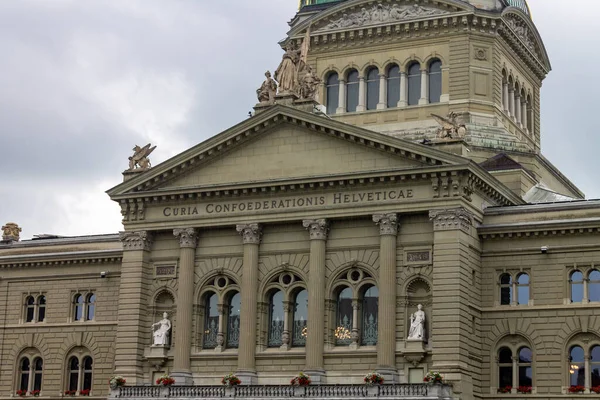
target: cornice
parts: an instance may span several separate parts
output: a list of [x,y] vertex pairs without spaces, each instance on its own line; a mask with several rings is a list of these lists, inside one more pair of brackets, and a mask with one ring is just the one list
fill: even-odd
[[483,224],[478,227],[478,234],[484,239],[498,239],[511,238],[534,237],[545,237],[586,234],[595,234],[600,233],[600,218],[583,218],[579,219],[567,219],[543,221],[526,222],[522,222],[502,224]]
[[113,264],[121,262],[123,253],[122,249],[113,249],[111,250],[55,253],[29,254],[6,256],[0,256],[0,268],[33,267],[37,267],[90,264]]

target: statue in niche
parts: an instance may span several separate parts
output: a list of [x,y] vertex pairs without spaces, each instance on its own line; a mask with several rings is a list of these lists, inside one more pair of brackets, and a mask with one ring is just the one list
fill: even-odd
[[260,103],[264,103],[273,104],[275,99],[275,97],[277,90],[277,84],[271,76],[270,70],[265,73],[265,80],[257,91],[257,98]]
[[426,316],[425,318],[425,313],[422,309],[422,305],[420,303],[417,308],[419,309],[411,315],[411,321],[410,328],[408,336],[408,340],[424,340],[425,336],[425,327],[424,327]]
[[171,329],[171,322],[168,318],[168,314],[164,311],[162,320],[152,325],[153,335],[153,346],[158,346],[163,347],[169,345],[169,337]]
[[306,66],[300,79],[300,88],[299,95],[301,99],[315,99],[317,94],[319,85],[322,81],[316,74],[314,70],[310,65],[306,65]]
[[156,148],[156,146],[152,147],[150,143],[145,146],[141,147],[137,145],[132,149],[134,151],[134,155],[129,157],[129,170],[140,169],[148,169],[152,166],[148,157]]
[[300,61],[301,51],[296,45],[294,41],[290,41],[287,45],[281,62],[275,73],[274,77],[279,85],[279,93],[296,93],[299,85],[298,78],[298,65]]

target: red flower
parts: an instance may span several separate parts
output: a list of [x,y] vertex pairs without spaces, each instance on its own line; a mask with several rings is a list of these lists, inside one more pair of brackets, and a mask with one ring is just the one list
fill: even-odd
[[27,390],[17,390],[16,393],[17,395],[22,397],[27,395]]
[[600,386],[594,386],[596,387],[591,387],[590,390],[595,393],[598,394],[600,394]]
[[568,392],[571,393],[580,393],[585,391],[585,387],[580,385],[574,385],[570,387],[569,386]]
[[32,395],[36,397],[39,396],[40,392],[40,390],[33,390],[29,393]]
[[88,389],[84,389],[80,391],[80,395],[83,396],[89,396],[90,392],[90,390]]
[[508,385],[509,386],[502,387],[498,389],[498,393],[511,393],[512,389],[512,386]]
[[64,392],[65,395],[70,396],[75,396],[76,392],[76,390],[68,390]]
[[520,393],[524,394],[528,394],[532,392],[532,387],[530,386],[520,386],[517,388],[517,392]]
[[156,383],[157,385],[168,386],[172,385],[175,383],[175,379],[170,377],[161,377],[157,379]]

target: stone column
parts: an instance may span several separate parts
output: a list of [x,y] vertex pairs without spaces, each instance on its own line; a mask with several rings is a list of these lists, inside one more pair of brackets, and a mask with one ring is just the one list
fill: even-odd
[[429,104],[428,91],[428,72],[426,69],[422,69],[424,70],[421,70],[421,96],[419,100],[419,105]]
[[325,310],[325,273],[326,243],[329,226],[328,221],[324,219],[316,220],[303,220],[303,226],[309,231],[310,237],[310,251],[308,293],[308,310],[307,327],[306,350],[306,364],[305,371],[311,376],[313,383],[317,384],[321,383],[325,383],[325,375],[323,355],[324,345],[324,333],[325,328],[324,324]]
[[396,256],[398,225],[397,214],[378,214],[373,216],[373,221],[380,226],[380,245],[379,290],[378,329],[377,364],[377,371],[383,375],[386,383],[394,383],[398,381],[395,358],[396,342]]
[[408,94],[407,77],[406,72],[402,71],[400,73],[400,98],[398,103],[398,107],[406,107],[407,105],[407,92]]
[[344,80],[339,80],[339,84],[338,103],[338,107],[336,110],[336,114],[341,114],[346,112],[346,84]]
[[515,119],[517,124],[521,126],[522,121],[521,118],[521,109],[522,111],[521,102],[521,97],[519,93],[515,93]]
[[360,346],[358,344],[359,336],[359,329],[358,325],[359,321],[359,317],[360,303],[358,298],[352,298],[353,317],[352,324],[351,339],[351,343],[349,347],[351,349],[356,349]]
[[361,112],[366,110],[366,88],[365,77],[361,76],[360,78],[359,76],[359,94],[358,103],[356,111]]
[[512,395],[517,393],[518,381],[519,377],[518,364],[518,359],[519,361],[518,355],[513,355],[512,360],[512,383],[513,383],[511,391]]
[[144,231],[135,232],[120,232],[120,238],[123,248],[123,257],[121,265],[121,271],[118,306],[118,324],[115,345],[115,374],[123,376],[131,385],[138,385],[147,384],[144,380],[144,348],[152,344],[151,337],[150,321],[148,317],[150,296],[146,288],[150,286],[152,275],[150,263],[150,252],[153,241],[152,233]]
[[502,96],[503,94],[502,102],[503,108],[505,113],[509,114],[509,87],[508,82],[503,82],[503,91]]
[[283,301],[284,321],[284,325],[282,337],[282,344],[280,347],[281,350],[288,350],[291,348],[290,343],[290,321],[292,317],[291,312],[294,307],[294,303],[289,301]]
[[197,231],[193,228],[186,228],[182,229],[174,229],[173,234],[179,239],[180,249],[178,276],[177,307],[177,325],[175,331],[175,345],[173,369],[172,376],[174,377],[176,385],[193,385],[193,380],[190,366],[191,340],[193,310],[194,276],[195,258],[197,243]]
[[387,107],[387,78],[385,74],[380,74],[382,75],[379,75],[380,80],[379,97],[379,101],[377,105],[377,109],[386,109]]
[[591,385],[590,376],[591,378],[591,372],[592,372],[590,368],[591,366],[591,357],[587,349],[586,348],[584,358],[585,375],[584,379],[585,393],[591,393],[590,389]]
[[258,295],[258,252],[262,234],[262,225],[256,224],[237,225],[237,232],[241,234],[243,241],[243,256],[240,321],[240,339],[238,353],[238,369],[237,374],[243,384],[257,384],[257,378],[255,364],[256,342],[257,309]]
[[511,87],[509,87],[509,94],[508,98],[509,102],[509,108],[508,113],[509,111],[509,116],[514,119],[515,117],[515,102],[514,89]]
[[526,99],[523,98],[521,104],[521,115],[522,127],[527,131],[528,119],[527,112],[527,104]]

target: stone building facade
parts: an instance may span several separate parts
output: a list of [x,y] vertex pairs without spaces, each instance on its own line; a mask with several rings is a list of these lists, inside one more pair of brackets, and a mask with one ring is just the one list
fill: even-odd
[[[531,389],[529,396],[546,399],[592,397],[600,383],[600,201],[590,201],[540,153],[540,87],[551,66],[525,1],[493,0],[304,1],[290,24],[291,30],[281,45],[307,49],[302,56],[321,82],[316,101],[299,100],[296,93],[280,93],[273,103],[256,105],[256,115],[153,168],[132,168],[124,173],[124,182],[107,193],[121,206],[124,228],[121,234],[70,238],[44,236],[19,242],[17,227],[7,223],[0,247],[0,295],[5,300],[0,308],[0,397],[14,397],[17,390],[39,390],[42,397],[62,397],[67,389],[75,395],[109,396],[108,378],[121,374],[129,385],[147,386],[167,372],[181,385],[219,385],[222,376],[234,371],[247,385],[285,385],[301,370],[310,375],[315,385],[360,384],[365,372],[378,371],[392,384],[420,384],[429,369],[442,372],[456,399],[519,397],[518,387]],[[166,313],[172,325],[166,346],[153,346],[152,326]],[[421,305],[425,315],[424,340],[408,340],[411,318]]]

